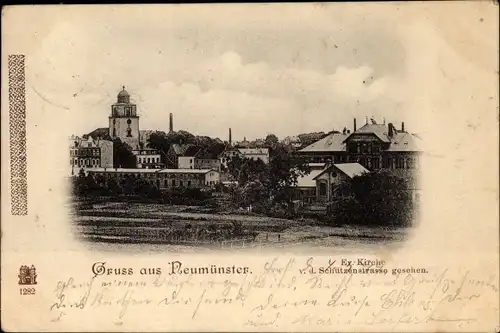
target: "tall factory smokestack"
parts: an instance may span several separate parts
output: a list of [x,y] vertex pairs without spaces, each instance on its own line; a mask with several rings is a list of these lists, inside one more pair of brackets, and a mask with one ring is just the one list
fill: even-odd
[[356,118],[354,118],[354,126],[353,131],[356,131],[357,129]]
[[173,132],[173,115],[174,114],[170,113],[169,118],[169,132]]
[[401,127],[402,132],[405,132],[405,126],[403,121]]
[[232,143],[232,132],[230,127],[229,130],[229,139],[228,137],[229,141],[230,146]]

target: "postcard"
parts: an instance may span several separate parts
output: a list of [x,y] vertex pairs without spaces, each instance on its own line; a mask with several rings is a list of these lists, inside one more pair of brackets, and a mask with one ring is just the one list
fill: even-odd
[[437,2],[90,5],[6,6],[2,12],[2,68],[1,323],[5,332],[390,332],[499,332],[499,87],[498,80],[499,28],[498,3],[486,1]]

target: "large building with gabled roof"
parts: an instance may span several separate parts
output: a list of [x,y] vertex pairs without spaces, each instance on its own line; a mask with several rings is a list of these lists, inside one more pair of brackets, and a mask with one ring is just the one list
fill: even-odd
[[335,132],[330,134],[318,141],[298,151],[298,154],[307,158],[308,162],[315,163],[358,163],[369,170],[388,169],[413,169],[418,167],[420,156],[422,152],[422,140],[417,136],[406,131],[403,122],[399,130],[392,123],[384,124],[368,123],[356,130],[356,122],[354,121],[355,129],[351,132],[345,129],[342,133]]

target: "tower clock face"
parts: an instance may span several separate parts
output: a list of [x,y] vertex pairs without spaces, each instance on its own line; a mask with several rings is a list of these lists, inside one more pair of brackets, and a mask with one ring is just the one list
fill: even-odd
[[128,119],[127,122],[128,125],[132,124],[131,123],[131,119]]

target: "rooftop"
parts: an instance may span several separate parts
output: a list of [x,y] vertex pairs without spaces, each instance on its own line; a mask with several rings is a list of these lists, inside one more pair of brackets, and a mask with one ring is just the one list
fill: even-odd
[[303,176],[299,176],[297,180],[297,187],[315,187],[316,185],[315,177],[317,176],[324,171],[324,167],[323,169],[314,169],[308,174]]
[[302,149],[298,152],[323,152],[342,151],[346,151],[345,143],[344,145],[343,141],[347,138],[348,134],[336,133],[331,133],[325,137]]
[[360,164],[358,163],[341,163],[337,164],[333,164],[333,166],[341,171],[345,174],[350,178],[361,175],[364,173],[369,173],[369,171]]
[[269,154],[269,149],[267,148],[239,148],[238,150],[243,154]]
[[392,137],[388,136],[389,129],[388,125],[380,124],[366,124],[350,134],[336,133],[332,133],[308,146],[298,151],[303,153],[312,152],[342,152],[346,151],[346,141],[352,136],[358,134],[369,134],[374,135],[382,141],[382,142],[390,144],[387,151],[421,151],[420,145],[421,139],[416,135],[394,128]]
[[369,171],[360,164],[358,163],[336,163],[338,164],[333,164],[326,168],[322,170],[319,174],[315,176],[314,180],[325,172],[326,172],[334,168],[340,171],[346,175],[347,177],[351,178],[351,179],[364,173],[369,173]]
[[383,124],[366,124],[361,127],[349,135],[346,139],[351,136],[355,134],[372,134],[376,136],[382,141],[386,143],[392,142],[388,136],[388,126]]
[[194,146],[191,144],[172,144],[171,146],[174,151],[176,155],[183,155],[189,147]]
[[118,173],[173,173],[194,174],[203,174],[216,170],[206,169],[151,169],[129,168],[88,168],[87,171],[94,172]]

